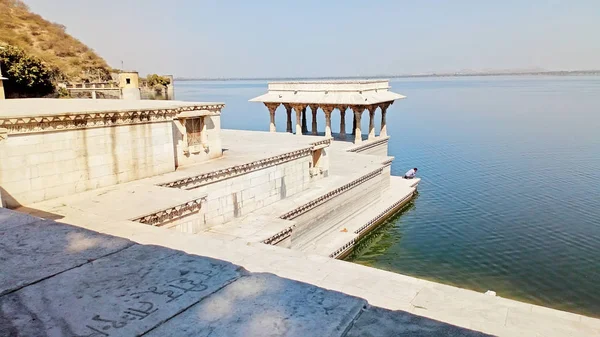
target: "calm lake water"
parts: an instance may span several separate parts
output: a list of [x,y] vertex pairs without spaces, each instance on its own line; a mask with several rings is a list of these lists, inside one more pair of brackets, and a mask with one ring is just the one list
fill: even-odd
[[[392,166],[394,175],[401,175],[412,166],[418,167],[421,179],[418,197],[404,210],[363,241],[350,260],[361,264],[480,291],[493,290],[501,296],[600,317],[600,77],[589,76],[573,77],[498,77],[400,79],[391,81],[392,90],[406,95],[407,99],[395,103],[388,111],[388,133],[392,136],[388,152],[396,158]],[[224,101],[227,105],[222,114],[222,127],[236,129],[268,130],[269,119],[266,107],[246,100],[266,92],[266,81],[243,81],[211,82],[176,82],[176,98],[181,100]],[[279,108],[276,120],[279,132],[285,129],[285,113]],[[331,121],[336,133],[339,119]],[[367,118],[363,118],[363,131],[367,126]],[[321,115],[320,126],[325,124]]]

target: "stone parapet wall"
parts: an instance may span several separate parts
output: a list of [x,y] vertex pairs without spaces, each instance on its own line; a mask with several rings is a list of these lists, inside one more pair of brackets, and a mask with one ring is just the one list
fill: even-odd
[[174,171],[174,149],[172,143],[172,122],[168,120],[162,122],[108,127],[13,135],[0,143],[0,184],[4,204],[8,207],[15,207],[93,189]]
[[[220,103],[150,102],[127,102],[119,100],[105,100],[101,101],[37,99],[33,100],[17,100],[3,104],[0,110],[0,189],[3,205],[10,208],[152,176],[174,171],[179,164],[191,164],[222,156],[220,133],[220,110],[224,105]],[[200,132],[201,144],[194,147],[189,146],[184,149],[181,143],[182,135],[189,134],[188,129],[175,127],[179,116],[205,121],[207,127]]]
[[177,230],[194,233],[212,226],[221,224],[239,217],[247,215],[254,211],[301,192],[309,188],[310,178],[309,170],[310,156],[306,156],[265,168],[196,188],[208,195],[199,215],[185,218],[174,226]]
[[389,137],[380,137],[373,140],[367,141],[351,148],[347,151],[351,152],[369,155],[384,156],[384,157],[388,155],[388,145]]

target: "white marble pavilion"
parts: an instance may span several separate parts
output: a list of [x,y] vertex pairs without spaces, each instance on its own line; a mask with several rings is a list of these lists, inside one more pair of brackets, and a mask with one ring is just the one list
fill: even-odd
[[293,108],[296,118],[296,127],[295,131],[296,135],[309,134],[306,115],[308,106],[312,113],[312,120],[311,135],[317,135],[318,129],[316,116],[319,109],[324,112],[326,121],[325,136],[332,137],[331,122],[331,113],[337,109],[341,114],[339,139],[346,139],[345,114],[348,109],[354,112],[353,127],[354,142],[359,144],[362,140],[361,120],[364,110],[369,112],[369,125],[368,140],[375,139],[375,113],[379,107],[381,114],[381,125],[380,136],[387,136],[386,123],[386,115],[388,107],[396,100],[405,98],[405,96],[392,92],[388,80],[356,80],[354,81],[307,81],[285,82],[272,82],[268,84],[268,93],[251,99],[252,102],[263,102],[267,107],[270,113],[270,131],[275,133],[275,113],[280,104],[285,107],[287,115],[287,132],[292,132],[292,123],[291,114]]

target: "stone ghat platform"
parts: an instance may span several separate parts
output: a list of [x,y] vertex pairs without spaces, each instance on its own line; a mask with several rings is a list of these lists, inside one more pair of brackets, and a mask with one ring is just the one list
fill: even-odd
[[178,336],[501,336],[600,336],[600,320],[474,292],[306,253],[267,245],[220,240],[127,221],[115,221],[89,215],[84,218],[68,220],[73,224],[60,223],[0,208],[0,336]]
[[[390,176],[390,167],[393,157],[387,157],[387,137],[373,141],[366,141],[358,147],[349,142],[333,141],[326,137],[312,136],[297,137],[291,134],[222,130],[223,157],[194,165],[181,167],[169,173],[32,204],[19,208],[23,212],[49,219],[79,217],[89,214],[112,220],[126,220],[170,228],[190,233],[218,237],[224,240],[242,240],[246,242],[262,242],[340,259],[348,254],[359,239],[410,200],[420,179],[408,180]],[[326,177],[311,177],[308,173],[312,150],[320,145],[327,148],[328,168]]]
[[[307,189],[251,213],[211,227],[200,233],[226,240],[243,240],[249,242],[260,242],[337,258],[341,258],[348,254],[360,237],[367,233],[409,201],[415,191],[420,179],[406,180],[399,177],[390,177],[389,167],[394,158],[387,156],[387,141],[389,137],[385,137],[372,141],[365,140],[359,147],[350,142],[337,140],[331,143],[328,149],[329,169],[327,178],[311,182]],[[296,137],[289,135],[293,138],[318,140],[323,137],[308,136]],[[225,134],[224,144],[228,142],[229,135]],[[270,133],[263,136],[268,137],[277,134]]]

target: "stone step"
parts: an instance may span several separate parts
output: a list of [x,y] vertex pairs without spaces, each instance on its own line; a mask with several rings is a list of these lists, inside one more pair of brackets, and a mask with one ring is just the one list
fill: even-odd
[[325,256],[337,255],[351,248],[358,240],[360,236],[376,227],[386,214],[393,213],[404,204],[409,201],[416,189],[410,186],[415,182],[410,182],[399,177],[391,177],[390,188],[383,191],[378,199],[370,202],[354,212],[349,216],[343,219],[332,219],[331,223],[324,224],[310,233],[296,245],[292,244],[293,249]]
[[[347,229],[348,225],[355,221],[357,217],[364,213],[375,204],[381,202],[381,198],[378,194],[376,198],[361,204],[357,203],[359,206],[354,211],[342,214],[341,216],[331,217],[325,221],[320,223],[318,227],[311,230],[305,233],[292,242],[292,249],[304,250],[310,246],[314,246],[318,240],[335,232],[344,233],[341,231],[345,228]],[[347,230],[347,233],[352,233],[355,231]],[[354,233],[351,237],[355,237]],[[340,235],[345,238],[345,235]],[[350,238],[346,238],[348,241]]]

